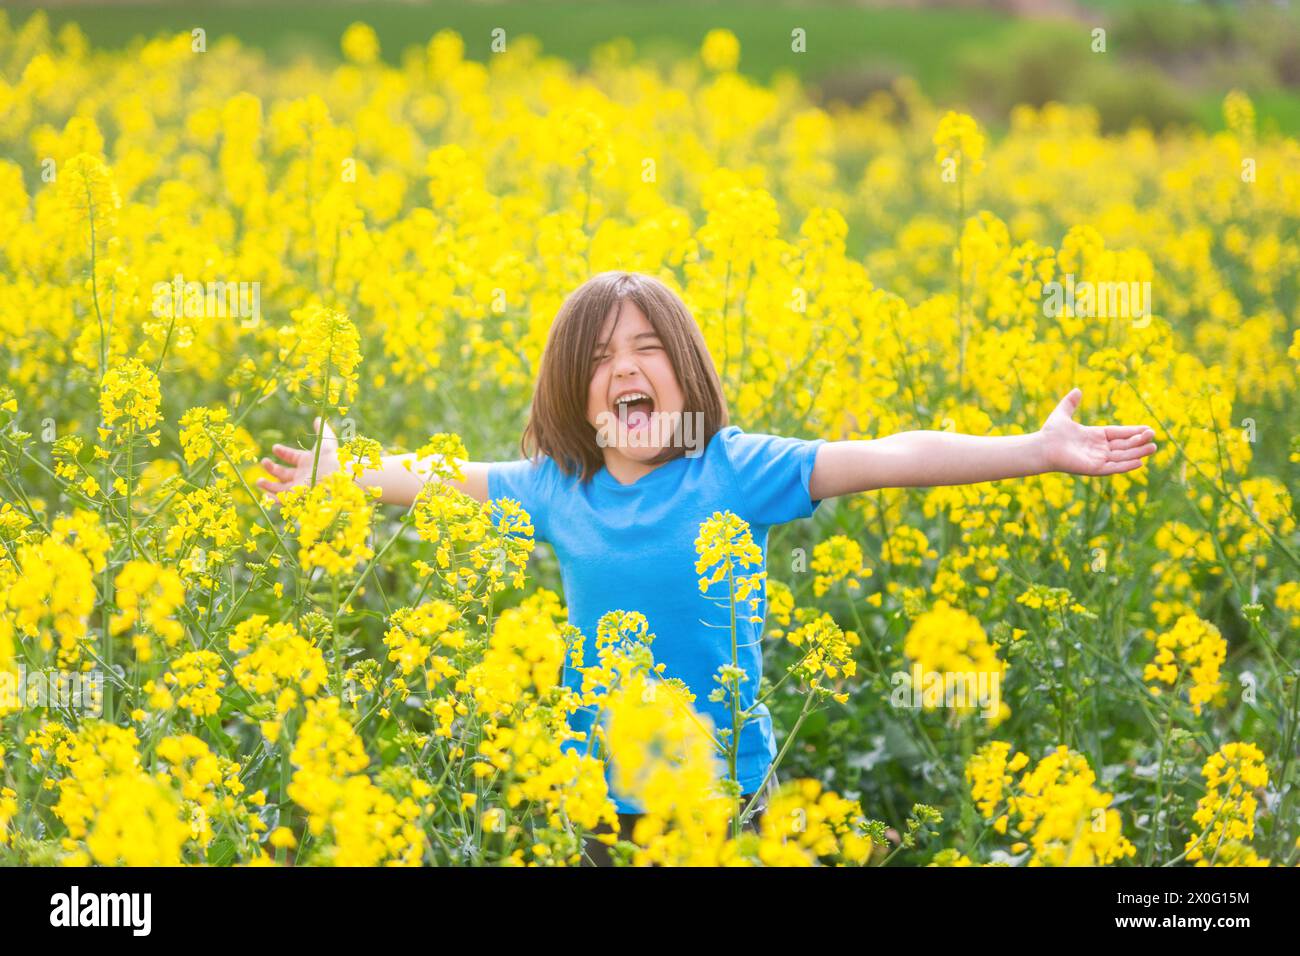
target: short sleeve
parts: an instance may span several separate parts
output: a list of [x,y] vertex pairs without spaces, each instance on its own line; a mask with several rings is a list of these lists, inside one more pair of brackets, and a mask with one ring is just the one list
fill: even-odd
[[524,459],[505,462],[491,462],[488,468],[488,495],[491,500],[502,498],[515,499],[529,515],[534,529],[534,540],[549,541],[548,505],[549,501],[548,489],[550,485],[549,460],[544,458],[537,462]]
[[811,500],[810,482],[817,451],[826,439],[807,440],[760,433],[745,433],[733,425],[718,433],[734,473],[744,511],[740,516],[752,524],[773,525],[811,516],[821,502]]

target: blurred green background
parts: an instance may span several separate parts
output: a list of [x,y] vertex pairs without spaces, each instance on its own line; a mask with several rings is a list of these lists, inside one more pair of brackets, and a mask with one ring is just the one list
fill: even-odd
[[[970,109],[996,131],[1013,103],[1088,102],[1097,106],[1107,130],[1123,129],[1136,120],[1155,126],[1193,122],[1219,129],[1223,94],[1234,86],[1252,95],[1263,129],[1274,123],[1284,133],[1300,129],[1300,10],[1288,3],[1185,0],[1003,0],[999,2],[852,2],[848,0],[724,0],[591,0],[587,2],[447,0],[429,3],[315,0],[311,2],[89,3],[6,3],[11,20],[20,23],[34,10],[44,10],[54,28],[76,21],[96,46],[124,47],[135,38],[203,26],[210,41],[229,33],[280,58],[301,53],[338,58],[338,37],[349,23],[363,19],[377,31],[386,59],[396,63],[405,47],[423,43],[441,28],[454,28],[465,38],[467,56],[486,59],[493,27],[504,27],[508,36],[535,35],[545,51],[585,65],[593,48],[619,35],[631,38],[640,54],[653,58],[695,49],[708,29],[721,26],[734,30],[742,43],[741,71],[766,81],[783,68],[801,75],[821,101],[857,102],[905,74],[941,103]],[[807,53],[791,53],[790,34],[796,26],[807,31]],[[1106,52],[1092,52],[1094,28],[1106,29]]]

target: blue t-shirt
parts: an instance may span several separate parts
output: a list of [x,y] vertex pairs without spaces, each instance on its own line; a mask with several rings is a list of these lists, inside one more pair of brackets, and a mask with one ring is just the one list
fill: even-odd
[[[662,677],[682,679],[695,696],[694,706],[720,728],[731,727],[729,705],[709,701],[718,667],[731,662],[729,609],[726,580],[714,583],[706,594],[700,592],[695,547],[701,524],[714,513],[729,510],[749,523],[753,540],[763,551],[763,564],[743,573],[765,570],[769,528],[780,523],[811,516],[820,502],[811,500],[809,487],[816,451],[824,441],[744,433],[734,425],[717,431],[701,454],[667,461],[628,486],[621,484],[603,467],[584,485],[576,475],[564,475],[550,458],[491,463],[488,470],[489,498],[513,498],[531,515],[536,540],[550,543],[559,562],[570,623],[584,633],[583,662],[594,664],[597,621],[609,610],[638,611],[647,618],[655,662],[665,664]],[[737,772],[743,793],[752,793],[760,785],[776,753],[771,716],[762,704],[742,728]],[[753,705],[762,672],[761,625],[737,613],[738,661],[749,677],[741,686],[742,709]],[[571,727],[590,733],[593,714],[581,709],[571,717]],[[619,812],[641,812],[641,808],[610,786]],[[579,688],[582,674],[565,664],[564,683]],[[766,617],[765,589],[760,591],[759,617]]]

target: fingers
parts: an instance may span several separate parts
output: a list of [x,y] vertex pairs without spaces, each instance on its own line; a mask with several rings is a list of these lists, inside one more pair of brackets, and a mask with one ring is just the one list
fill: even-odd
[[261,464],[264,469],[273,476],[283,482],[287,482],[291,480],[293,476],[293,470],[272,460],[265,457],[261,459]]
[[1125,448],[1132,448],[1147,444],[1152,442],[1154,436],[1150,429],[1142,429],[1128,437],[1119,439],[1110,439],[1109,444],[1110,449]]
[[292,487],[291,484],[282,482],[274,482],[264,478],[259,478],[256,482],[257,487],[276,497],[282,492]]
[[288,446],[276,443],[272,448],[273,452],[281,458],[293,465],[300,465],[307,454],[306,450],[292,448]]
[[1107,439],[1112,442],[1117,440],[1136,439],[1140,436],[1146,436],[1138,440],[1149,441],[1154,437],[1154,430],[1150,426],[1128,425],[1122,426],[1118,425],[1104,426],[1104,432]]
[[1056,408],[1055,411],[1063,414],[1068,417],[1072,417],[1078,407],[1082,397],[1081,389],[1073,388],[1061,399]]
[[314,448],[317,434],[319,435],[322,448],[333,448],[337,446],[337,438],[331,427],[318,416],[313,420],[312,449],[301,449],[278,443],[272,445],[272,451],[284,464],[268,457],[261,458],[261,464],[265,471],[278,480],[258,479],[256,486],[274,496],[294,486],[298,471],[315,457]]
[[1088,476],[1104,477],[1132,471],[1144,464],[1144,460],[1123,461],[1108,460],[1100,465],[1078,473]]
[[1109,461],[1122,462],[1133,460],[1139,460],[1155,452],[1157,447],[1153,442],[1138,447],[1117,449],[1112,446],[1108,453]]

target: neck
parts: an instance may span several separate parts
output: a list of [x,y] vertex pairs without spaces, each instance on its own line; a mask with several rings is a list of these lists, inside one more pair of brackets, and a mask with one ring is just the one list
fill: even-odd
[[610,475],[621,484],[630,484],[659,467],[661,463],[639,461],[621,454],[616,449],[606,448],[604,452],[605,466]]

